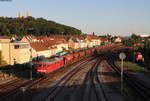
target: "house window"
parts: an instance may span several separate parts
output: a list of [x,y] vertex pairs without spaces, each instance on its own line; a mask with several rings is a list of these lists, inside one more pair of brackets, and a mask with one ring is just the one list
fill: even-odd
[[19,49],[19,45],[15,45],[14,47],[15,49]]
[[29,48],[29,45],[27,44],[23,45],[20,45],[20,48]]
[[27,44],[23,45],[14,45],[14,48],[17,49],[29,48],[29,45]]

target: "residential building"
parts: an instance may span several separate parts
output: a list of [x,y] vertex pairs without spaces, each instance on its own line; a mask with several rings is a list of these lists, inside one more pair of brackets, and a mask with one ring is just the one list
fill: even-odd
[[8,64],[13,65],[14,63],[18,63],[20,64],[25,63],[30,61],[30,47],[29,43],[17,41],[15,41],[15,37],[7,36],[2,36],[0,37],[1,51],[1,57],[3,60],[4,61]]
[[115,42],[119,43],[122,42],[123,38],[119,37],[114,37],[113,41],[114,39],[114,43]]
[[[70,50],[75,50],[87,48],[91,48],[91,47],[100,45],[101,44],[101,40],[99,37],[91,35],[57,35],[49,37],[45,36],[38,36],[38,37],[30,35],[27,35],[22,38],[16,37],[18,36],[4,36],[0,37],[0,49],[2,53],[2,55],[1,55],[4,61],[6,61],[7,64],[11,64],[12,65],[15,63],[20,63],[18,64],[26,63],[39,56],[50,57],[60,52]],[[20,39],[20,41],[16,40],[19,39]]]
[[141,34],[140,37],[145,38],[146,38],[150,37],[150,34]]
[[29,44],[31,45],[31,50],[32,58],[35,58],[39,56],[49,57],[55,54],[56,52],[56,48],[53,44],[53,46],[48,43],[40,42],[33,42]]
[[52,38],[45,36],[39,36],[37,37],[28,35],[28,36],[23,37],[21,41],[25,42],[29,42],[31,46],[32,50],[32,56],[35,57],[40,56],[49,57],[56,54],[57,53],[62,52],[64,50],[68,50],[68,45],[67,41],[62,38],[56,38],[58,37]]
[[69,48],[75,50],[80,48],[80,43],[78,38],[72,37],[70,39],[69,37],[68,44],[69,44]]

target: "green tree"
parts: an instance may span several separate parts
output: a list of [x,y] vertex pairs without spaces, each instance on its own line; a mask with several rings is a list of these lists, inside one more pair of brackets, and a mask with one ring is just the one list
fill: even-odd
[[141,43],[141,39],[142,40],[140,36],[135,34],[132,34],[131,36],[131,40],[132,39],[134,43]]
[[13,34],[21,36],[30,34],[38,36],[39,35],[49,35],[47,36],[54,34],[81,34],[81,30],[77,29],[73,27],[60,24],[53,21],[49,21],[45,19],[41,18],[38,18],[36,19],[30,16],[31,17],[23,18],[8,18],[0,17],[0,34],[3,35],[8,35]]

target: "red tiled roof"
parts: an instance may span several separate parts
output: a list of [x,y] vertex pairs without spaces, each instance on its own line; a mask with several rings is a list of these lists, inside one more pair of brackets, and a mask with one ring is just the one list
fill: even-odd
[[11,36],[0,36],[0,39],[11,39],[13,37]]
[[141,43],[136,43],[132,45],[135,47],[143,47],[145,45]]
[[87,34],[82,34],[80,35],[53,35],[50,37],[57,38],[65,38],[76,37],[80,39],[86,39],[84,38],[95,39],[99,39],[99,37]]
[[54,44],[54,42],[32,42],[31,44],[30,42],[31,47],[37,51],[43,51],[51,49],[54,49],[58,47],[53,46]]
[[103,41],[108,41],[108,39],[106,38],[100,38],[102,42]]

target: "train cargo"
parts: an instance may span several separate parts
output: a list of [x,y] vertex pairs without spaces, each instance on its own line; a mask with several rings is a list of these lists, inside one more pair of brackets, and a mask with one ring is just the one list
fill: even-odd
[[91,55],[91,50],[87,50],[85,51],[86,55],[87,56]]
[[73,61],[73,54],[69,54],[65,56],[64,57],[65,64],[71,64]]
[[80,51],[79,53],[79,57],[80,59],[84,57],[85,55],[85,51]]
[[75,53],[73,53],[73,62],[75,62],[79,60],[79,53],[77,52]]

